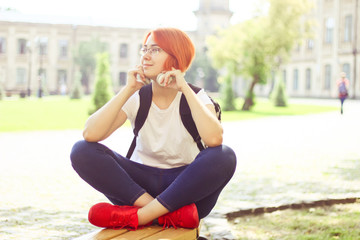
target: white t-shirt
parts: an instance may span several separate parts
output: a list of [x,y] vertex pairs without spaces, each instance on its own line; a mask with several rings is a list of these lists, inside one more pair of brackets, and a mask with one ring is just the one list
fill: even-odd
[[[136,146],[130,160],[154,167],[163,168],[174,168],[189,164],[193,161],[199,152],[199,150],[191,135],[187,131],[182,122],[179,111],[181,97],[182,93],[178,92],[174,100],[167,109],[160,109],[153,101],[152,103],[146,120],[139,132],[136,142]],[[135,120],[139,106],[139,91],[136,91],[125,104],[122,109],[127,115],[127,117],[130,121],[133,128],[135,127]],[[211,101],[203,89],[196,94],[205,105],[213,103]]]

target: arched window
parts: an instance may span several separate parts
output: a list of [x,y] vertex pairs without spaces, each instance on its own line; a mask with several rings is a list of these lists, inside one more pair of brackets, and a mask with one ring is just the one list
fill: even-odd
[[325,74],[324,89],[326,90],[330,90],[331,88],[331,66],[332,65],[328,64],[326,65],[325,66]]
[[298,69],[294,69],[293,76],[293,90],[296,91],[298,90],[298,86],[299,74]]
[[286,86],[287,80],[287,71],[285,70],[283,70],[283,81],[285,86]]
[[119,75],[119,84],[120,86],[124,86],[126,83],[127,76],[127,72],[120,72]]
[[124,43],[123,42],[120,46],[120,58],[127,58],[128,54],[128,44]]
[[350,80],[351,80],[351,70],[350,70],[351,68],[349,63],[345,63],[344,65],[343,63],[342,70],[342,71],[346,73],[346,78]]
[[325,21],[325,30],[324,35],[325,33],[324,39],[325,43],[330,44],[333,42],[333,38],[334,26],[335,22],[334,24],[334,19],[332,18],[327,18]]
[[349,15],[345,17],[344,35],[344,42],[351,42],[352,40],[352,17],[353,16]]
[[312,69],[308,68],[306,70],[306,90],[311,90],[311,70]]

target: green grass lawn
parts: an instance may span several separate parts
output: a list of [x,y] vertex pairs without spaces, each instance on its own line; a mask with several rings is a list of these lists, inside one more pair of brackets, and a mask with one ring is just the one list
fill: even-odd
[[[320,113],[332,111],[338,111],[338,107],[328,106],[311,105],[291,104],[286,107],[277,107],[272,104],[269,100],[265,99],[257,99],[254,107],[249,111],[233,111],[223,112],[222,117],[222,121],[234,121],[250,119],[266,117],[277,116],[287,116],[300,115]],[[236,99],[236,108],[240,110],[244,99]],[[222,105],[220,99],[218,102]]]
[[79,129],[83,127],[88,115],[88,111],[90,107],[90,98],[88,97],[78,100],[71,100],[67,97],[51,96],[53,97],[45,97],[41,99],[35,98],[27,99],[5,100],[0,101],[0,132],[9,131],[47,130]]
[[232,223],[238,240],[262,239],[271,240],[339,240],[360,240],[360,203],[348,204],[314,208],[299,210],[289,210],[281,211],[255,216],[246,216],[235,219]]
[[[0,132],[19,131],[48,130],[82,129],[87,118],[90,107],[91,100],[89,96],[79,100],[72,100],[68,97],[60,96],[49,96],[41,99],[36,98],[24,99],[7,99],[0,101]],[[337,108],[327,106],[305,105],[291,105],[287,107],[274,107],[269,101],[263,100],[258,100],[254,108],[250,112],[238,111],[222,112],[222,121],[235,121],[262,117],[288,115],[298,115],[325,112],[337,110]],[[238,100],[236,105],[240,106],[242,100]]]

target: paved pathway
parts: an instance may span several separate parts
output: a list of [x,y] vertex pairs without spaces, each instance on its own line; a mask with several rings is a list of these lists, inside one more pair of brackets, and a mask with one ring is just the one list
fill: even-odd
[[[226,123],[225,142],[235,149],[238,159],[237,172],[221,198],[221,207],[231,211],[235,208],[242,208],[262,206],[272,206],[284,203],[321,199],[331,197],[360,196],[360,102],[346,102],[345,115],[335,112],[322,114],[291,117],[277,117],[233,123]],[[329,103],[337,104],[337,101]]]
[[[345,104],[345,115],[338,112],[292,117],[277,117],[237,122],[224,122],[225,136],[225,143],[235,149],[238,159],[237,169],[233,178],[222,194],[213,214],[226,213],[242,209],[263,206],[276,206],[280,204],[329,198],[339,198],[360,195],[360,102],[348,100]],[[71,168],[69,157],[72,144],[81,137],[81,131],[53,131],[10,133],[0,133],[0,239],[67,239],[95,229],[87,223],[86,217],[89,207],[96,202],[107,200],[81,180]],[[131,129],[121,129],[104,143],[122,153],[126,153],[132,137]],[[339,104],[335,100],[304,100],[324,104]]]
[[[299,116],[286,116],[229,123],[225,123],[225,144],[229,145],[235,149],[238,160],[237,170],[233,178],[223,192],[215,209],[210,216],[209,226],[216,227],[220,218],[216,216],[251,208],[264,207],[274,207],[287,204],[334,198],[360,197],[360,101],[346,101],[344,116],[337,112]],[[338,101],[326,100],[312,100],[293,100],[300,103],[326,104],[338,106]],[[213,233],[220,234],[227,225],[223,224],[221,228],[213,229]],[[214,239],[232,239],[230,236]]]

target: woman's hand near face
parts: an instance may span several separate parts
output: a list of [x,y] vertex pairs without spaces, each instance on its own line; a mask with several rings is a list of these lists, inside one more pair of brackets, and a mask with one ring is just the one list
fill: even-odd
[[[145,83],[146,79],[142,66],[138,65],[134,68],[129,70],[127,74],[127,82],[126,87],[127,87],[133,90],[134,92],[138,90],[147,83]],[[139,79],[142,81],[141,83],[139,80]]]
[[185,73],[184,73],[177,69],[173,68],[171,69],[173,70],[165,72],[163,77],[162,78],[161,83],[166,87],[170,88],[175,89],[182,92],[182,91],[187,84],[187,83],[184,77]]

